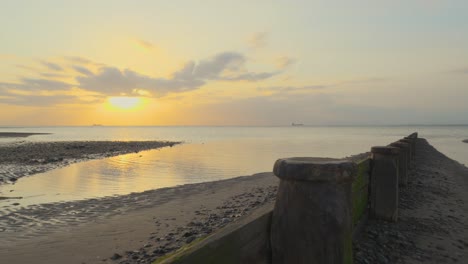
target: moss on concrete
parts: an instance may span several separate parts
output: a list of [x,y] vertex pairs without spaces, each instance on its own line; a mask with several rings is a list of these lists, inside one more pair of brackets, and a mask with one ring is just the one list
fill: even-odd
[[370,159],[366,159],[358,162],[357,165],[358,171],[352,185],[352,209],[353,225],[356,225],[361,218],[365,211],[367,207],[368,201],[368,187],[369,183],[370,163]]

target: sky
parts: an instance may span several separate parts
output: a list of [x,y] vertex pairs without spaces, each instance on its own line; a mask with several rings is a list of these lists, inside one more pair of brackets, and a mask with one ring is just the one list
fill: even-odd
[[293,122],[311,125],[394,125],[417,124],[468,124],[468,6],[468,1],[410,0],[301,1],[297,0],[257,1],[192,0],[152,1],[141,0],[129,1],[2,0],[0,6],[0,126],[110,125],[253,125],[266,126],[289,125]]

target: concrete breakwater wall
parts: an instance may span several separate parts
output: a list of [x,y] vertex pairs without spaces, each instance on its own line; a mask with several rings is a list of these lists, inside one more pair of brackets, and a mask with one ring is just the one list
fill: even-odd
[[368,217],[394,222],[398,220],[398,206],[399,188],[404,188],[408,182],[408,169],[414,166],[413,161],[417,152],[415,148],[418,134],[414,133],[387,146],[376,146],[371,148],[370,154],[347,159],[309,158],[288,158],[276,160],[273,171],[280,180],[276,202],[257,210],[247,217],[207,237],[195,241],[174,253],[156,261],[155,263],[317,263],[353,263],[352,239],[365,225]]

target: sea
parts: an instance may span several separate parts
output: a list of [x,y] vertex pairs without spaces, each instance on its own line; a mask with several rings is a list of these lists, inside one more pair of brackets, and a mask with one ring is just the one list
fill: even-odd
[[274,163],[278,158],[293,157],[323,157],[340,158],[369,151],[371,146],[386,145],[414,132],[418,132],[420,137],[425,138],[440,151],[449,157],[463,164],[468,164],[468,144],[461,141],[468,138],[468,126],[295,126],[273,127],[186,127],[182,126],[172,127],[159,126],[155,127],[124,127],[91,126],[87,127],[0,127],[0,132],[25,132],[52,133],[48,135],[37,135],[24,138],[0,138],[0,145],[13,142],[66,141],[82,141],[113,140],[118,141],[151,140],[180,141],[184,143],[175,146],[83,162],[22,178],[13,184],[0,185],[0,196],[22,196],[22,200],[8,200],[0,201],[0,206],[21,207],[38,204],[100,198],[108,196],[121,195],[174,186],[226,179],[241,176],[246,176],[261,172],[271,172]]

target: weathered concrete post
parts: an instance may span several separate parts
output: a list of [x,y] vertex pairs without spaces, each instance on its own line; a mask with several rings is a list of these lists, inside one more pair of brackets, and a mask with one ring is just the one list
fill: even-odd
[[408,164],[408,169],[411,169],[413,166],[412,162],[413,160],[413,156],[414,146],[411,141],[412,140],[406,139],[401,139],[396,142],[401,142],[407,144],[409,149]]
[[399,149],[394,147],[384,147],[378,146],[376,147],[372,147],[371,152],[372,165],[371,180],[371,202],[370,210],[371,216],[380,219],[397,222],[398,214],[398,194],[399,190],[398,183],[398,163]]
[[408,164],[410,160],[409,144],[402,142],[395,142],[390,144],[391,147],[395,147],[400,149],[399,153],[399,157],[398,161],[399,165],[399,176],[398,181],[400,186],[406,186],[408,182]]
[[412,158],[414,159],[416,155],[416,142],[417,138],[413,136],[411,136],[403,138],[411,141],[412,149],[413,149],[412,154]]
[[295,263],[299,264],[304,263],[352,263],[352,220],[351,187],[353,178],[357,171],[356,164],[351,161],[321,158],[289,158],[277,160],[274,166],[274,174],[280,178],[280,182],[275,207],[273,213],[271,231],[272,264]]
[[410,160],[413,161],[414,161],[415,155],[415,139],[405,138],[398,141],[406,143],[410,146]]

